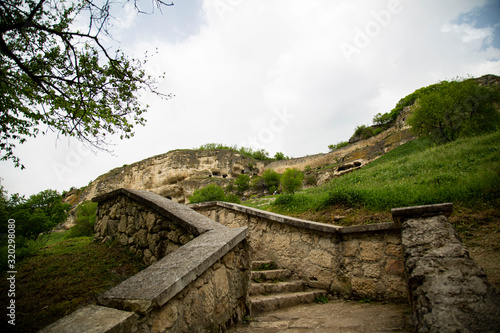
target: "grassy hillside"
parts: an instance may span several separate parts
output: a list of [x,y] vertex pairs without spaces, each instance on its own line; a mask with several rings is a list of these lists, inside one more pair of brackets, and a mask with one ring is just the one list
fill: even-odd
[[421,139],[407,143],[384,155],[365,167],[333,180],[326,184],[291,195],[279,195],[273,203],[269,198],[249,204],[255,207],[310,220],[341,225],[349,225],[375,223],[392,221],[390,208],[448,202],[454,202],[454,212],[450,218],[467,248],[475,260],[485,268],[490,281],[500,289],[500,131],[486,135],[461,139],[445,145],[435,146],[429,141]]
[[374,211],[387,211],[391,208],[447,202],[452,202],[459,206],[472,207],[479,205],[499,205],[500,182],[500,131],[487,135],[463,139],[444,145],[434,146],[428,141],[421,139],[407,143],[395,149],[362,169],[335,179],[325,185],[303,191],[294,196],[280,195],[270,207],[275,212],[296,214],[311,211],[320,211],[333,206],[343,205],[352,208],[361,207]]
[[[73,238],[65,240],[63,233],[58,233],[49,241],[48,245],[33,256],[25,259],[17,264],[16,287],[16,327],[9,325],[3,319],[0,326],[4,325],[2,332],[36,332],[51,323],[85,305],[95,303],[99,295],[141,270],[145,267],[141,259],[136,257],[121,247],[113,243],[104,244],[92,243],[93,237],[85,237]],[[3,275],[0,284],[2,290],[8,290],[7,277]],[[0,298],[0,304],[6,307],[8,300],[6,291]]]

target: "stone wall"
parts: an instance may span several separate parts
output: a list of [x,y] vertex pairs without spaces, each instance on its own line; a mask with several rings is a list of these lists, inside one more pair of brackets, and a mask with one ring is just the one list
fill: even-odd
[[407,301],[407,296],[400,231],[394,223],[386,223],[362,226],[342,227],[297,219],[234,204],[217,202],[189,205],[195,210],[228,227],[249,227],[249,242],[252,249],[254,260],[274,260],[279,267],[290,269],[296,278],[305,280],[311,287],[324,289],[339,296],[347,298],[400,301]]
[[248,298],[246,294],[249,281],[250,253],[247,241],[242,243],[213,265],[194,281],[187,286],[164,306],[152,311],[140,326],[142,332],[222,332],[227,327],[242,321],[245,316],[249,314]]
[[[106,292],[98,298],[98,304],[84,307],[43,329],[42,333],[69,332],[139,332],[143,333],[164,332],[220,332],[233,323],[242,321],[250,310],[248,293],[251,264],[251,252],[247,240],[248,228],[228,228],[184,206],[150,192],[121,189],[97,197],[99,222],[96,226],[97,239],[121,238],[130,242],[130,246],[150,251],[154,256],[154,248],[167,241],[166,247],[175,242],[173,234],[178,235],[178,229],[187,232],[179,237],[179,244],[175,244],[176,249],[166,254],[142,271]],[[141,230],[147,230],[146,240],[165,231],[173,236],[160,237],[153,249],[135,243]],[[183,246],[181,239],[187,240]],[[134,230],[128,234],[127,229]]]
[[393,209],[394,220],[402,226],[402,240],[407,278],[414,325],[416,332],[500,332],[500,297],[496,290],[490,285],[482,268],[472,260],[462,244],[453,226],[447,221],[447,217],[452,211],[452,204],[435,205]]
[[115,238],[121,245],[128,246],[131,252],[143,257],[144,262],[149,265],[157,261],[193,239],[194,235],[178,223],[155,212],[149,207],[126,196],[118,196],[113,199],[103,202],[99,209],[95,227],[96,232],[95,236],[95,240],[100,241],[104,241]]

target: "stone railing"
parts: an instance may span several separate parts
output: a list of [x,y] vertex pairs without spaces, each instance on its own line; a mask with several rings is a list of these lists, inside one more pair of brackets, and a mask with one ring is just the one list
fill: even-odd
[[406,273],[414,324],[416,332],[500,332],[500,296],[487,280],[486,276],[482,268],[472,260],[462,244],[454,228],[447,220],[452,211],[452,204],[434,205],[392,209],[393,220],[402,227],[402,243],[404,251]]
[[135,190],[120,189],[93,199],[98,202],[98,219],[96,223],[96,239],[116,239],[143,257],[144,261],[152,264],[142,271],[103,294],[98,299],[99,305],[93,305],[82,308],[45,328],[40,332],[182,332],[221,331],[228,325],[242,320],[249,312],[248,288],[250,277],[251,253],[247,240],[248,228],[228,228],[184,206],[150,192]]
[[347,298],[400,301],[407,301],[407,289],[404,273],[403,251],[401,245],[401,230],[394,222],[359,226],[343,227],[298,219],[225,202],[210,202],[188,205],[193,209],[228,227],[249,227],[249,240],[254,260],[272,260],[280,267],[290,269],[296,278],[304,280],[309,286],[326,290],[334,294]]

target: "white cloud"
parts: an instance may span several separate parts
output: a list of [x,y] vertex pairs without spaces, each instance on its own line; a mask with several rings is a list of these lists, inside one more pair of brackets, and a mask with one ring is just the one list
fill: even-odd
[[[478,29],[466,24],[457,25],[454,20],[461,14],[469,11],[482,2],[461,1],[397,1],[393,0],[319,1],[278,0],[270,1],[206,0],[188,16],[185,7],[181,13],[190,24],[169,26],[156,17],[148,27],[148,18],[139,17],[130,28],[135,39],[121,41],[125,51],[138,55],[158,48],[158,52],[146,66],[152,74],[166,73],[166,78],[159,83],[164,92],[177,95],[171,101],[163,101],[145,94],[143,101],[151,106],[146,127],[137,129],[135,138],[127,141],[116,141],[115,157],[102,153],[86,156],[66,173],[64,182],[59,181],[51,167],[54,161],[65,161],[68,151],[63,147],[53,148],[53,139],[32,141],[20,150],[20,158],[31,163],[26,171],[18,172],[4,162],[0,167],[7,188],[15,192],[33,193],[51,187],[66,189],[72,185],[81,186],[112,168],[174,149],[195,147],[208,142],[221,142],[229,145],[253,142],[271,152],[281,151],[295,157],[327,151],[327,145],[348,139],[357,125],[370,124],[375,113],[390,111],[400,98],[423,86],[458,76],[500,74],[499,49],[480,47],[482,42],[492,32],[486,28]],[[359,49],[348,62],[341,48],[342,42],[353,45]],[[369,42],[354,44],[360,31],[368,36]],[[183,39],[168,38],[170,33],[178,35]],[[128,31],[125,26],[121,32],[126,36]],[[37,172],[44,173],[44,177],[35,176]],[[34,150],[47,152],[37,155]]]

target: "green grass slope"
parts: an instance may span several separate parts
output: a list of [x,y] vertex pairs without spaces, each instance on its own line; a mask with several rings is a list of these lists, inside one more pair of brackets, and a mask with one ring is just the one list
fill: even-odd
[[282,213],[300,213],[323,210],[334,205],[344,205],[352,208],[361,207],[374,211],[389,211],[391,208],[447,202],[452,202],[459,206],[470,207],[481,205],[498,205],[500,188],[500,131],[491,134],[458,140],[445,145],[433,146],[428,141],[421,139],[404,144],[363,168],[333,180],[325,185],[303,191],[294,196],[281,195],[271,206],[272,210]]

